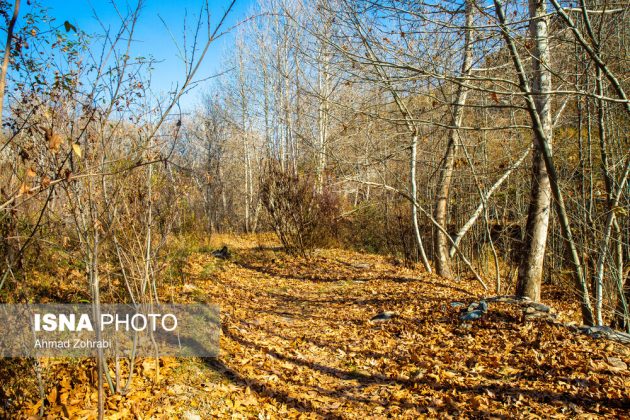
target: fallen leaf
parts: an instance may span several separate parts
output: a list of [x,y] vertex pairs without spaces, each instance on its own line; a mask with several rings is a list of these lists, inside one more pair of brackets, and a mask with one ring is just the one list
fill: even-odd
[[627,364],[619,358],[617,357],[607,357],[607,361],[610,366],[610,370],[621,372],[622,371],[626,371],[628,368]]
[[57,388],[55,387],[53,387],[47,397],[48,402],[52,405],[54,405],[56,402],[58,393],[57,392]]

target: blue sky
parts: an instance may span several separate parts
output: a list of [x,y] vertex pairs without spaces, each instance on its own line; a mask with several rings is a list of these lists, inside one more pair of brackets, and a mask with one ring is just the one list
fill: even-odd
[[[156,91],[166,92],[177,83],[182,81],[184,76],[184,67],[177,50],[173,38],[181,45],[183,41],[183,28],[186,15],[189,28],[195,23],[203,4],[203,0],[145,0],[136,31],[134,50],[135,55],[152,56],[161,62],[156,64],[153,76],[153,87]],[[102,31],[94,16],[96,12],[104,24],[116,28],[119,22],[118,17],[110,1],[86,0],[42,0],[41,4],[48,9],[49,15],[56,18],[59,25],[67,20],[78,28],[90,33]],[[208,77],[216,73],[221,67],[221,60],[225,53],[233,44],[233,36],[227,35],[212,45],[196,78],[200,79]],[[229,28],[245,18],[256,0],[237,0],[224,28]],[[209,0],[212,24],[216,25],[230,4],[230,0]],[[190,93],[181,100],[183,109],[189,109],[197,103],[204,89],[201,85],[197,90]],[[132,1],[124,1],[116,0],[116,4],[122,11],[136,4]],[[167,24],[167,29],[162,20]]]

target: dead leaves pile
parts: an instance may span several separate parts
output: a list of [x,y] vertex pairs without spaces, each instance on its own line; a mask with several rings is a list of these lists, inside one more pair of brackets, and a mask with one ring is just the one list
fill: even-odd
[[[521,323],[518,309],[506,304],[492,303],[487,315],[477,323],[463,325],[449,302],[481,298],[480,290],[472,283],[454,282],[388,263],[383,257],[338,250],[319,250],[311,260],[289,257],[278,249],[253,245],[235,248],[233,260],[217,265],[210,253],[194,253],[187,259],[184,282],[165,289],[164,296],[176,296],[178,303],[200,301],[220,304],[222,315],[221,356],[214,360],[181,359],[163,370],[161,383],[156,384],[140,362],[129,395],[108,396],[107,405],[109,418],[334,418],[503,417],[584,418],[627,415],[630,404],[630,351],[619,345],[572,333],[569,329],[543,322]],[[90,366],[64,364],[57,373],[56,394],[49,395],[46,413],[50,418],[70,414],[68,406],[92,411],[95,406],[93,381],[84,377]],[[382,310],[395,311],[398,316],[382,324],[367,321]],[[36,402],[22,413],[32,415],[39,409]],[[91,417],[90,413],[78,411],[77,416]]]
[[[47,380],[44,400],[39,399],[22,411],[19,417],[26,418],[38,418],[42,404],[44,408],[44,418],[53,419],[63,418],[78,419],[89,419],[97,417],[98,398],[97,381],[95,364],[93,360],[85,360],[72,362],[62,359],[41,359],[39,368]],[[180,364],[177,359],[164,357],[158,360],[160,376],[160,381],[156,383],[156,359],[139,359],[135,365],[131,383],[124,395],[106,393],[105,407],[108,420],[135,418],[167,417],[173,412],[186,407],[184,399],[174,399],[170,390],[174,383],[172,379]],[[124,361],[119,361],[119,373],[123,379],[120,383],[121,388],[125,387],[129,369]],[[114,370],[110,369],[111,378],[116,376]]]

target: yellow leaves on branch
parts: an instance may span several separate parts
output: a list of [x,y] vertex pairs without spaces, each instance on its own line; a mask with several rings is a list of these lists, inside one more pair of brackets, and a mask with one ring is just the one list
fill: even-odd
[[73,145],[72,143],[72,149],[76,156],[80,158],[82,157],[82,150],[78,143],[74,143]]

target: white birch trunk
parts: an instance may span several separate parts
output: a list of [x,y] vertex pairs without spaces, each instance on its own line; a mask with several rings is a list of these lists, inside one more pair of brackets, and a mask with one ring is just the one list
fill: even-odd
[[[550,181],[538,136],[534,136],[534,144],[532,174],[532,181],[525,240],[525,251],[519,267],[517,290],[517,295],[525,296],[535,301],[540,301],[543,268],[552,198]],[[540,123],[550,149],[552,145],[552,126],[551,99],[549,93],[551,89],[551,76],[548,67],[550,56],[548,41],[548,21],[545,1],[529,0],[529,6],[530,20],[529,31],[534,47],[532,53],[533,76],[532,89],[534,100]]]

